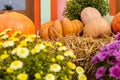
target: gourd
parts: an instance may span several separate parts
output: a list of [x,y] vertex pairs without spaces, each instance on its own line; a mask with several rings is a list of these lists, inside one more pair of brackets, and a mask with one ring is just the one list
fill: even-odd
[[111,33],[111,27],[109,23],[110,22],[106,22],[108,21],[106,20],[102,17],[97,9],[91,7],[87,7],[84,9],[83,10],[81,13],[81,17],[82,21],[83,22],[85,26],[83,32],[83,34],[88,36],[97,37],[100,35],[109,34]]
[[61,36],[65,36],[75,34],[80,32],[80,31],[83,27],[83,25],[81,21],[77,20],[72,20],[71,22],[71,20],[67,18],[63,18],[62,20],[58,20],[52,21],[47,22],[41,25],[40,29],[39,33],[40,31],[40,34],[41,38],[46,39],[54,39]]
[[0,32],[4,31],[5,29],[10,28],[12,29],[11,33],[8,34],[10,35],[16,31],[19,30],[23,33],[22,34],[28,35],[31,34],[36,34],[35,26],[31,20],[26,16],[20,13],[16,12],[5,12],[4,14],[0,14]]
[[112,29],[113,33],[118,34],[116,33],[120,32],[120,12],[118,13],[114,16],[114,17],[112,21],[112,25],[111,23],[112,26]]

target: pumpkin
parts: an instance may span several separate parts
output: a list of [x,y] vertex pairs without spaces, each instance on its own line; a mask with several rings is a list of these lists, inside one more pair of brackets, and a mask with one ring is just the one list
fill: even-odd
[[63,18],[61,22],[62,22],[62,27],[63,25],[62,29],[63,27],[63,34],[64,36],[73,34],[74,30],[73,29],[72,21],[71,23],[70,19],[66,18]]
[[92,7],[87,7],[83,9],[81,13],[81,19],[85,25],[87,23],[92,19],[90,18],[100,17],[101,17],[101,16],[100,12],[96,9]]
[[83,26],[82,22],[81,22],[78,20],[72,20],[71,22],[71,20],[67,18],[63,18],[60,22],[60,20],[50,21],[45,23],[41,25],[40,29],[39,33],[40,31],[40,34],[41,38],[46,39],[53,39],[58,37],[59,36],[63,36],[75,34],[79,32],[81,31],[79,30],[81,30]]
[[99,37],[97,36],[107,34],[109,35],[111,33],[111,29],[110,25],[106,20],[102,18],[98,18],[98,20],[96,17],[96,20],[92,20],[86,24],[83,31],[84,35],[95,37]]
[[62,27],[61,21],[57,20],[56,21],[55,20],[53,24],[49,29],[50,33],[49,31],[50,37],[51,38],[55,38],[59,36],[63,36]]
[[51,27],[52,26],[54,22],[52,21],[48,22],[47,22],[43,24],[42,25],[40,28],[40,37],[44,39],[49,39],[49,30],[48,32],[50,26]]
[[0,32],[4,31],[5,29],[10,28],[12,29],[11,33],[8,34],[10,35],[14,32],[18,30],[19,30],[23,33],[22,34],[28,35],[29,34],[36,34],[35,26],[31,20],[26,16],[20,13],[16,12],[5,12],[4,14],[0,14]]
[[112,21],[112,25],[111,23],[112,26],[112,29],[113,33],[118,34],[116,33],[120,32],[120,12],[118,13],[114,16],[114,17]]
[[[106,21],[102,16],[101,17],[99,12],[98,14],[98,11],[94,8],[92,8],[88,7],[87,9],[86,7],[84,11],[84,8],[82,13],[81,11],[81,14],[82,20],[85,25],[84,30],[83,31],[84,35],[95,37],[96,37],[102,34],[110,34],[111,32],[111,27],[109,23],[108,21],[107,23],[107,19]],[[87,15],[84,15],[85,14]]]

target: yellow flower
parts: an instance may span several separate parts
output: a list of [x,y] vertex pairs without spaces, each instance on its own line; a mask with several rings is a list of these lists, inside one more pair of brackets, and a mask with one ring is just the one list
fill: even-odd
[[63,80],[69,80],[66,75],[63,77]]
[[10,28],[7,28],[9,29],[5,29],[4,32],[9,32],[14,29]]
[[65,56],[70,56],[74,55],[72,51],[69,50],[65,52],[64,55]]
[[58,55],[56,56],[57,60],[64,60],[64,56],[60,55]]
[[15,71],[13,69],[9,67],[9,68],[6,69],[6,72],[9,73],[13,73]]
[[19,69],[23,67],[23,63],[21,62],[22,61],[17,60],[13,61],[10,65],[10,68],[14,70],[15,70]]
[[5,53],[1,55],[0,58],[2,60],[3,60],[9,57],[10,56],[6,53]]
[[7,41],[3,43],[3,47],[6,48],[6,47],[10,47],[14,46],[14,42],[12,41]]
[[20,43],[21,46],[27,46],[27,42],[24,40],[23,39]]
[[54,64],[50,66],[50,71],[57,72],[59,72],[61,70],[61,66],[57,64]]
[[8,38],[11,39],[9,40],[16,42],[14,41],[19,41],[19,38],[13,37]]
[[62,43],[60,42],[56,42],[55,45],[58,46],[62,46]]
[[78,80],[87,80],[87,77],[83,74],[79,74],[78,76]]
[[68,49],[64,46],[60,46],[58,49],[58,51],[64,51]]
[[27,57],[29,54],[29,50],[28,49],[24,47],[25,48],[18,48],[17,52],[17,56],[19,56],[21,58],[27,58]]
[[6,35],[8,33],[4,32],[0,32],[0,36]]
[[18,49],[19,48],[14,48],[11,52],[12,55],[16,54]]
[[45,49],[45,45],[43,44],[38,44],[34,47],[37,48],[40,50],[41,50]]
[[5,35],[3,35],[0,39],[3,40],[10,38],[9,37],[7,34]]
[[51,58],[52,63],[53,62],[56,62],[56,59],[55,58]]
[[70,58],[76,59],[76,55],[74,54],[69,56],[72,57]]
[[67,72],[72,75],[75,73],[74,71],[70,70]]
[[41,79],[41,75],[39,73],[35,73],[35,78],[37,79]]
[[68,67],[72,69],[75,69],[76,67],[76,65],[75,64],[71,62],[67,62]]
[[45,78],[45,80],[55,80],[55,76],[52,74],[47,74]]
[[17,31],[15,31],[12,35],[12,37],[15,37],[21,35],[23,33],[19,30]]
[[39,49],[37,48],[33,48],[31,51],[32,54],[34,55],[34,54],[39,52]]
[[28,78],[28,74],[24,73],[19,73],[21,74],[17,75],[17,79],[20,80],[27,80]]
[[76,68],[76,72],[79,74],[83,74],[84,73],[84,69],[83,68],[79,66],[79,67]]

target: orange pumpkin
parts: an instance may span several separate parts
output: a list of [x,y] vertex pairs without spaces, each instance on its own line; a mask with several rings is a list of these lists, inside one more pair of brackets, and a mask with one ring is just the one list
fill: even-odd
[[42,25],[41,24],[40,30],[40,34],[41,38],[46,39],[53,39],[58,37],[59,36],[63,36],[70,35],[74,34],[79,33],[83,26],[83,24],[78,20],[74,20],[70,21],[68,18],[64,18],[60,21],[61,20],[51,21],[47,22]]
[[71,23],[70,19],[66,18],[63,18],[61,22],[62,22],[62,27],[63,25],[62,29],[63,27],[63,34],[64,36],[73,34],[74,30],[73,29],[72,21]]
[[51,27],[52,26],[54,22],[52,21],[49,22],[47,22],[41,25],[40,30],[40,37],[44,39],[49,39],[50,38],[49,35],[49,30],[48,32],[50,26]]
[[111,23],[112,27],[112,30],[116,35],[119,31],[120,33],[120,12],[118,13],[114,16],[114,17],[112,21],[112,25]]
[[1,32],[6,29],[9,28],[13,29],[12,30],[10,34],[9,32],[10,35],[14,32],[18,30],[19,30],[23,33],[21,34],[27,34],[25,35],[32,34],[36,34],[35,26],[31,20],[26,16],[20,13],[16,12],[5,12],[4,14],[0,14],[0,32]]

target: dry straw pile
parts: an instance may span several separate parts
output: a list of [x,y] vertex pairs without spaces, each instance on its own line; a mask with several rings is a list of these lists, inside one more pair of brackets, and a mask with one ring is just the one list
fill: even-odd
[[72,49],[74,53],[75,53],[77,57],[74,61],[76,64],[81,66],[85,69],[87,77],[88,77],[88,80],[95,80],[94,75],[95,75],[96,67],[91,63],[91,59],[98,51],[99,53],[100,48],[106,44],[107,44],[113,41],[114,39],[113,35],[111,36],[101,36],[97,38],[96,38],[81,36],[71,35],[73,36],[59,37],[59,38],[55,40],[51,40],[52,43],[53,41],[53,43],[57,41],[59,41],[63,43],[67,48]]

